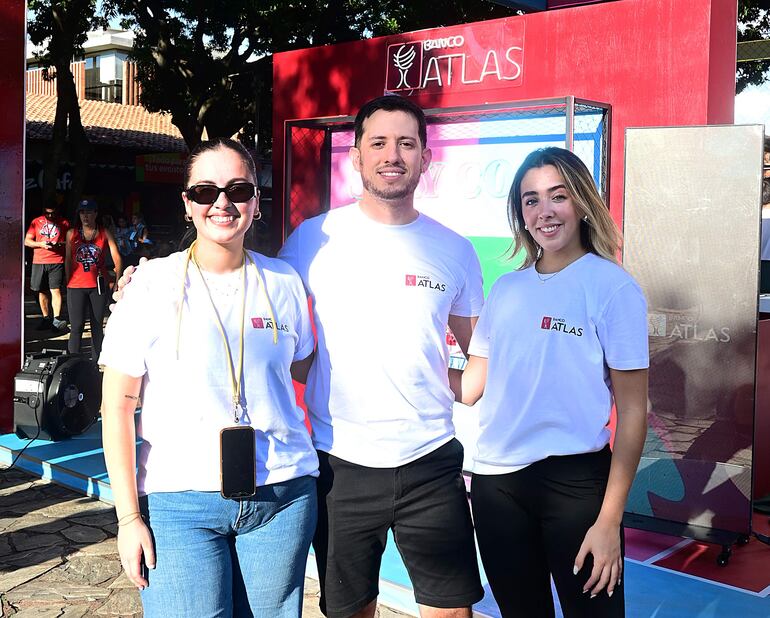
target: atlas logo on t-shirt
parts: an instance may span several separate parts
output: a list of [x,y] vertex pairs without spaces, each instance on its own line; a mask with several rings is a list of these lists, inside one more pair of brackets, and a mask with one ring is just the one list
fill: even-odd
[[406,287],[422,287],[444,292],[446,289],[446,284],[434,281],[428,276],[423,275],[405,274],[405,283]]
[[[271,330],[276,329],[273,320],[269,317],[252,317],[251,320],[253,328],[258,329],[267,329]],[[279,323],[277,329],[278,331],[289,332],[288,325]]]
[[582,337],[584,328],[580,327],[569,326],[565,319],[547,316],[542,317],[540,329],[554,331],[572,335],[579,337]]

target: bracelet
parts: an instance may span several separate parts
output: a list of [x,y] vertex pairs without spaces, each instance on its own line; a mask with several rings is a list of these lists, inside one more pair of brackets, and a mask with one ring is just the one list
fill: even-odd
[[140,513],[132,513],[133,517],[127,521],[122,521],[126,518],[124,517],[120,519],[122,520],[118,522],[118,528],[120,528],[129,524],[132,523],[138,519],[142,519],[142,514]]
[[141,517],[141,514],[138,510],[133,512],[129,513],[118,519],[117,524],[119,526],[121,526],[131,522],[140,517]]

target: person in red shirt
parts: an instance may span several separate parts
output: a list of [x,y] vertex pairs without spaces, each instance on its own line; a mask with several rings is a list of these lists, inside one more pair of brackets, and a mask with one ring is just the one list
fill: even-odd
[[34,219],[27,230],[24,243],[26,247],[34,249],[31,276],[31,289],[37,293],[42,315],[39,329],[48,329],[52,327],[61,331],[66,330],[66,322],[61,319],[62,297],[61,291],[64,281],[64,263],[65,251],[64,240],[69,227],[68,221],[58,215],[55,206],[45,206],[42,215]]
[[105,251],[109,250],[113,259],[116,277],[120,277],[122,269],[122,260],[113,234],[103,226],[97,224],[97,203],[92,200],[83,200],[79,203],[77,215],[80,225],[67,231],[65,264],[67,287],[67,299],[71,328],[68,349],[68,353],[79,353],[87,309],[90,305],[91,315],[90,322],[91,328],[93,360],[98,360],[103,338],[103,323],[109,289],[107,283],[107,269],[105,263]]

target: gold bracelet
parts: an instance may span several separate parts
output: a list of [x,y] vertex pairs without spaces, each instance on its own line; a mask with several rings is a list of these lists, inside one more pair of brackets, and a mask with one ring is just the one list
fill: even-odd
[[141,513],[137,512],[133,514],[132,513],[133,517],[132,518],[127,520],[128,521],[122,521],[126,518],[125,517],[120,519],[122,520],[117,523],[118,527],[121,527],[129,524],[138,519],[141,519],[142,517]]
[[[123,524],[129,522],[123,521],[128,519],[129,517],[137,515],[141,516],[141,513],[139,511],[135,511],[127,514],[123,516],[117,520],[117,525],[119,526]],[[136,518],[135,517],[130,520],[128,521],[134,521],[132,520]]]

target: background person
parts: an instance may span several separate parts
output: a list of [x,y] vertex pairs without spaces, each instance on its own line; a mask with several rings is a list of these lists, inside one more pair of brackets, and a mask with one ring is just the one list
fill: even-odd
[[[632,277],[616,262],[621,236],[595,187],[591,174],[575,154],[560,148],[546,148],[529,154],[515,176],[509,197],[509,217],[517,250],[526,252],[523,267],[500,278],[492,288],[471,341],[469,362],[461,378],[452,370],[452,383],[458,400],[471,405],[481,397],[480,432],[472,482],[472,506],[480,554],[493,593],[504,618],[554,616],[550,578],[554,579],[564,616],[592,618],[624,616],[622,518],[629,489],[635,475],[646,433],[648,342],[645,296]],[[617,428],[612,452],[608,425],[613,399],[617,410]]]
[[131,263],[126,259],[131,255],[132,249],[130,239],[131,228],[125,215],[117,215],[115,233],[115,237],[118,248],[125,264]]
[[144,244],[150,243],[148,228],[145,223],[143,215],[140,213],[135,213],[132,217],[132,222],[129,233],[129,241],[134,250],[141,245]]
[[86,199],[80,202],[77,211],[78,227],[68,230],[66,238],[66,254],[65,263],[67,286],[67,299],[71,328],[68,346],[68,353],[79,353],[85,324],[86,314],[90,308],[90,319],[92,346],[92,359],[98,359],[103,339],[103,324],[109,293],[109,282],[107,277],[106,254],[108,250],[113,260],[116,278],[120,278],[122,267],[122,260],[112,233],[103,226],[97,223],[97,204],[94,200]]
[[[305,292],[297,274],[286,262],[244,250],[242,238],[259,213],[254,162],[242,145],[225,138],[199,144],[188,157],[183,196],[185,211],[197,230],[197,240],[189,250],[147,262],[138,269],[112,315],[100,361],[104,366],[103,426],[104,448],[118,519],[118,548],[127,577],[141,589],[145,616],[255,616],[261,618],[291,618],[301,614],[305,566],[316,519],[316,482],[318,461],[294,393],[290,371],[304,381],[314,345]],[[257,466],[255,496],[229,500],[220,495],[220,430],[253,427],[255,452],[245,466]],[[142,406],[138,434],[143,440],[136,463],[134,409],[141,393]],[[143,575],[142,564],[151,568]]]
[[55,207],[47,206],[43,208],[43,214],[32,221],[26,233],[24,242],[25,246],[33,249],[33,260],[31,272],[31,289],[37,293],[42,316],[38,326],[40,330],[52,328],[61,331],[66,330],[66,321],[61,318],[62,302],[61,288],[64,284],[65,270],[64,266],[65,250],[64,240],[70,225],[67,220],[58,215]]

